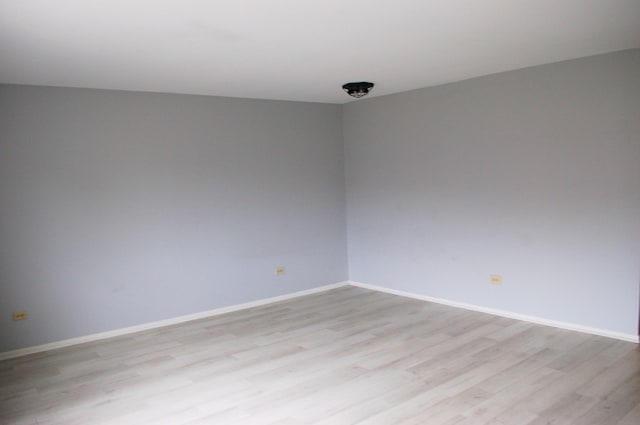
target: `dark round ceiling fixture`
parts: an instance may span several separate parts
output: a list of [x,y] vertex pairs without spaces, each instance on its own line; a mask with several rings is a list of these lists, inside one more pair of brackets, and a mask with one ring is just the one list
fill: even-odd
[[343,90],[351,96],[356,98],[360,98],[368,94],[374,86],[374,84],[370,82],[352,82],[342,85]]

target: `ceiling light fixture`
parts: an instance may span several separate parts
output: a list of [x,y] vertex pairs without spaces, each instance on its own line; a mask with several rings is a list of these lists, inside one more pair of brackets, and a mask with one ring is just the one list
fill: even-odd
[[360,98],[368,94],[374,86],[374,84],[370,82],[352,82],[342,85],[343,90],[351,96],[356,98]]

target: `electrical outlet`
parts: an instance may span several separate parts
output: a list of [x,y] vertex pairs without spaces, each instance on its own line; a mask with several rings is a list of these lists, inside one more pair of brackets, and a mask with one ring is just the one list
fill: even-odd
[[286,269],[284,266],[280,266],[275,269],[275,272],[276,276],[282,276],[286,274]]
[[26,320],[28,317],[28,315],[26,311],[20,311],[16,312],[13,312],[12,317],[14,321]]
[[497,275],[493,274],[489,276],[489,282],[494,285],[501,285],[502,283],[502,277],[501,275]]

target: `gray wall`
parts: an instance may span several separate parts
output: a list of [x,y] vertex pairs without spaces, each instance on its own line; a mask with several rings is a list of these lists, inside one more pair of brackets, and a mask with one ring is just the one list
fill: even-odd
[[[347,257],[351,280],[488,307],[631,334],[637,334],[640,273],[640,49],[504,73],[443,86],[350,103],[345,106],[177,95],[0,85],[0,352],[159,320],[311,288],[347,279]],[[9,320],[14,310],[27,310],[31,318],[20,323]],[[504,275],[502,287],[488,284],[490,272]],[[274,276],[275,266],[287,266],[285,277]],[[347,171],[347,218],[345,214],[345,167]]]
[[[341,106],[333,105],[175,95],[5,85],[0,87],[0,352],[4,351],[164,319],[343,281],[347,279]],[[11,322],[11,311],[27,310],[31,318],[23,322]],[[287,275],[276,278],[273,268],[287,266]]]
[[[637,334],[640,273],[640,50],[636,49],[488,76],[447,85],[351,103],[344,107],[344,132],[346,151],[349,264],[351,280],[487,307],[630,334]],[[503,286],[493,286],[488,283],[488,274],[503,274]]]

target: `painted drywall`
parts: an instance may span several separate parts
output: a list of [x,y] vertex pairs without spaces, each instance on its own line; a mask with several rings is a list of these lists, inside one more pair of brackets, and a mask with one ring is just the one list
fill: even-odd
[[[345,106],[162,94],[0,85],[0,352],[167,319],[299,291],[347,279],[347,258],[351,280],[401,291],[628,334],[638,334],[640,292],[640,51],[636,49],[484,77],[454,84],[354,102]],[[28,310],[28,321],[11,322],[11,311]],[[503,286],[489,285],[488,274],[503,274]],[[344,168],[347,172],[348,218],[345,214]],[[287,275],[276,278],[274,267],[286,265]]]
[[[0,96],[0,352],[126,327],[280,295],[347,280],[343,151],[341,107],[336,105],[62,88],[1,85]],[[12,322],[11,311],[28,310],[29,320]],[[286,266],[286,276],[275,277],[275,267]]]
[[[637,336],[640,275],[640,50],[635,49],[482,77],[458,83],[350,103],[344,107],[344,126],[347,199],[349,271],[351,280],[392,289]],[[503,275],[503,285],[490,285],[489,274]]]

